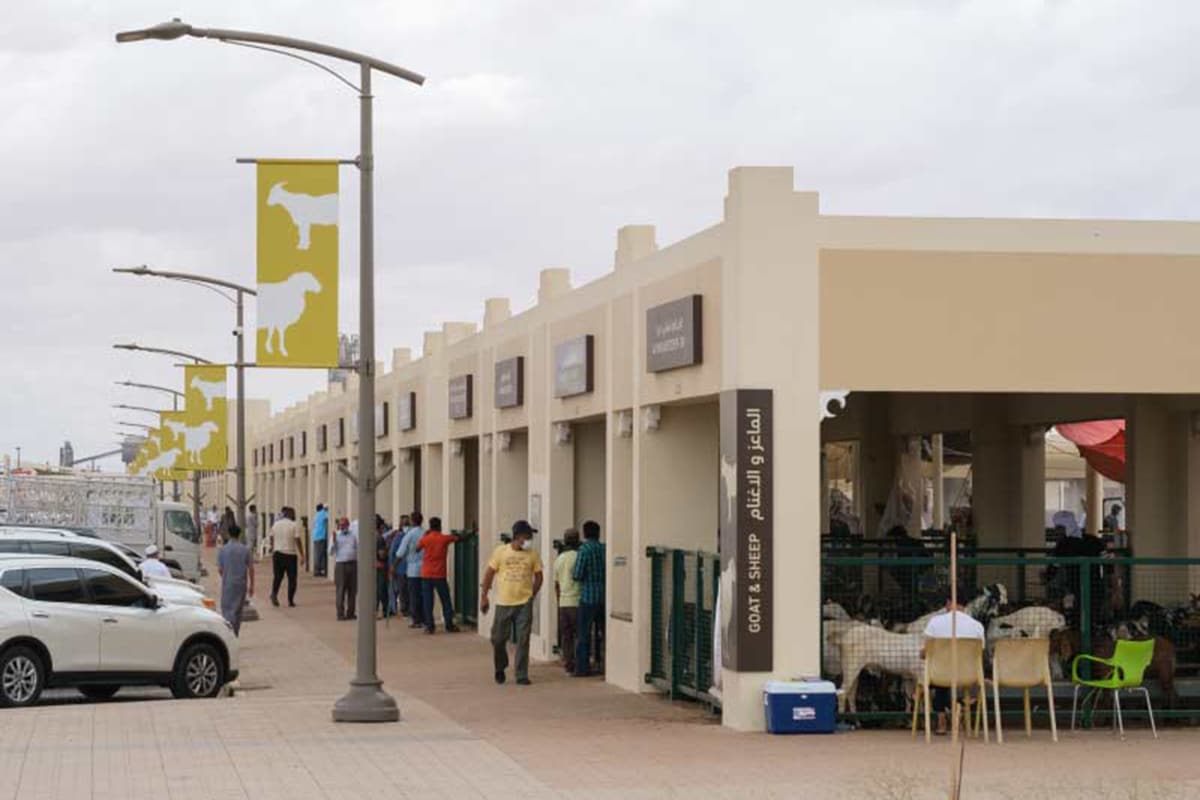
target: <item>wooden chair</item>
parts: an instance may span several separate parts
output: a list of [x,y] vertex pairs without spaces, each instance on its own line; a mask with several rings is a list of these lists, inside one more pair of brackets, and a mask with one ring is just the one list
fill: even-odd
[[1049,660],[1049,639],[1043,638],[1000,639],[994,643],[992,687],[993,691],[995,723],[998,743],[1003,743],[1003,735],[999,696],[1001,687],[1021,688],[1023,692],[1025,725],[1027,737],[1032,737],[1032,726],[1030,702],[1030,689],[1039,686],[1045,687],[1047,695],[1053,741],[1058,742],[1053,693],[1053,686]]
[[[948,639],[931,638],[926,640],[923,678],[920,690],[920,700],[924,705],[925,736],[927,743],[931,741],[931,709],[930,686],[946,688],[956,684],[960,691],[974,688],[978,691],[979,701],[978,705],[985,740],[990,742],[983,665],[983,640],[970,638]],[[952,713],[960,714],[957,698],[952,698]],[[916,703],[914,708],[913,732],[915,736],[917,709],[921,703]],[[957,650],[957,676],[954,671],[955,650]]]

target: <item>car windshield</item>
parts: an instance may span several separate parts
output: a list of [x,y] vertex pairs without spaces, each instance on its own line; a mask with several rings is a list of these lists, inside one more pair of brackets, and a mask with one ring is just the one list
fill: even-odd
[[166,531],[194,543],[199,543],[199,534],[189,513],[181,510],[166,510],[164,519]]

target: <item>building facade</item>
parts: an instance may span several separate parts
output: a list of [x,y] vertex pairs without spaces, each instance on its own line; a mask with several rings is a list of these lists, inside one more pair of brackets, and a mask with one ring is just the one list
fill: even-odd
[[[378,492],[378,511],[391,522],[410,509],[442,517],[449,529],[477,529],[483,561],[515,519],[528,518],[541,531],[534,541],[548,565],[561,532],[590,518],[601,524],[608,557],[606,680],[631,691],[643,691],[651,654],[648,547],[721,551],[722,706],[725,724],[745,730],[763,727],[761,689],[766,680],[819,674],[820,536],[825,521],[822,442],[857,441],[856,496],[868,523],[904,468],[910,437],[947,431],[971,431],[977,446],[974,482],[978,524],[998,541],[1025,541],[1044,532],[1045,468],[1041,434],[1053,422],[1124,416],[1130,427],[1129,527],[1145,529],[1145,553],[1200,551],[1200,425],[1200,352],[1189,346],[1200,325],[1188,306],[1200,284],[1200,225],[1188,223],[923,219],[823,216],[815,193],[794,191],[791,168],[732,169],[721,221],[685,240],[660,248],[650,225],[620,228],[612,273],[577,289],[564,269],[543,270],[535,306],[514,315],[506,298],[486,299],[482,325],[452,321],[425,335],[420,359],[397,347],[389,369],[377,368],[376,457],[379,468],[394,467]],[[309,518],[318,502],[353,518],[356,492],[341,469],[356,470],[356,376],[248,427],[254,494],[262,512],[290,504]],[[537,598],[533,652],[549,659],[555,638],[553,591]],[[850,392],[844,409],[827,419],[821,392]]]

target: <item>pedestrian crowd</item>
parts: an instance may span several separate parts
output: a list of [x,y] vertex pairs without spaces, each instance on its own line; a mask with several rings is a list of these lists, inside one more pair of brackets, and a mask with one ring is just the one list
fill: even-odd
[[[342,516],[333,521],[326,506],[317,504],[309,538],[290,505],[273,514],[260,547],[272,557],[271,603],[280,606],[279,593],[286,579],[287,606],[295,607],[299,564],[310,563],[313,576],[327,576],[329,561],[333,562],[336,620],[358,619],[358,592],[370,590],[371,582],[359,573],[359,547],[373,547],[374,591],[373,613],[380,619],[407,618],[409,627],[436,634],[435,605],[440,605],[443,632],[459,632],[446,570],[450,547],[475,533],[445,533],[440,517],[425,518],[419,510],[401,516],[395,528],[376,514],[373,540],[361,541],[359,521]],[[603,672],[605,603],[605,549],[599,524],[588,519],[579,529],[569,528],[555,547],[558,552],[552,566],[560,663],[569,675],[582,677]],[[512,648],[513,677],[518,685],[529,685],[529,649],[534,603],[544,583],[542,559],[530,542],[538,531],[523,519],[511,526],[511,535],[492,552],[481,581],[480,612],[492,615],[490,636],[495,683],[506,683]],[[222,516],[211,510],[212,535],[224,541],[217,560],[222,583],[221,611],[238,632],[244,603],[254,592],[254,563],[258,556],[258,510],[250,505],[245,538],[228,508]]]

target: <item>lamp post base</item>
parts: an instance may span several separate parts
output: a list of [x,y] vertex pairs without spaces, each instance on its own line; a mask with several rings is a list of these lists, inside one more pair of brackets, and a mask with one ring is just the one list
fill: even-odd
[[399,709],[394,699],[382,690],[380,681],[362,682],[352,680],[349,692],[337,701],[332,711],[332,719],[336,722],[397,722],[400,718]]

